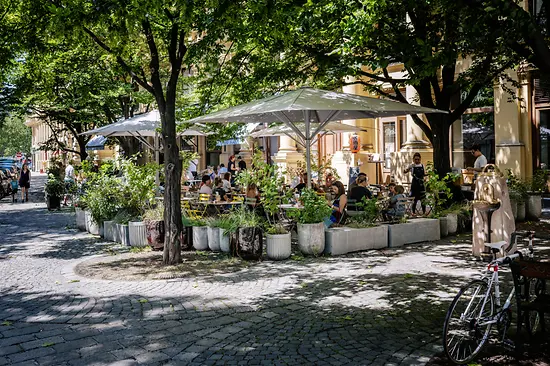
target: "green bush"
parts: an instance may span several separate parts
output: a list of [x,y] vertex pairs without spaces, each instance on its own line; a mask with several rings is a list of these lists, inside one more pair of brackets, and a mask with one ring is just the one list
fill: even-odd
[[93,218],[97,222],[108,221],[113,219],[117,214],[120,208],[121,204],[125,200],[122,196],[121,183],[119,179],[113,177],[100,175],[94,180],[94,184],[90,185],[86,190],[86,194],[83,199]]
[[314,189],[304,188],[300,197],[300,201],[302,202],[303,208],[299,209],[291,209],[288,213],[289,216],[296,219],[299,224],[310,224],[323,222],[325,218],[329,218],[332,213],[332,209],[324,198],[317,195]]
[[362,201],[357,203],[356,206],[362,210],[357,212],[359,214],[349,217],[349,224],[345,225],[354,228],[366,228],[374,226],[379,214],[380,210],[380,203],[375,198],[369,199],[365,196]]
[[59,179],[59,177],[51,173],[48,174],[48,179],[45,185],[44,190],[47,196],[52,197],[62,197],[64,194],[65,187],[64,182]]

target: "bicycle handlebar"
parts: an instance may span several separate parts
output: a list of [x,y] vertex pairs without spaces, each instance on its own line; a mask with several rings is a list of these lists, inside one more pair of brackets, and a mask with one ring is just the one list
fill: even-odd
[[[529,243],[527,248],[517,250],[514,254],[508,255],[502,258],[497,259],[496,262],[500,264],[508,264],[515,259],[518,258],[522,259],[524,256],[531,258],[533,257],[534,250],[533,245],[533,241],[535,233],[534,231],[530,231],[528,236],[529,238]],[[516,241],[517,237],[517,233],[513,232],[511,236],[511,243],[508,248],[510,249]]]

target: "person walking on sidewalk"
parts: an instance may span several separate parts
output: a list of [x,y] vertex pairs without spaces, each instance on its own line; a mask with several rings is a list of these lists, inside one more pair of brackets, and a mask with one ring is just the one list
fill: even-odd
[[30,183],[31,177],[30,171],[28,168],[27,164],[23,164],[19,179],[19,185],[21,189],[22,201],[23,202],[28,202],[28,191],[30,187]]

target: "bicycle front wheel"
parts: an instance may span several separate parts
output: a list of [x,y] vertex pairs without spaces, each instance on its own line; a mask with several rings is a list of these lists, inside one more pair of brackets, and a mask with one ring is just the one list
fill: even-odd
[[488,284],[484,281],[476,280],[471,282],[460,290],[451,304],[446,316],[444,325],[443,344],[444,349],[448,358],[455,363],[460,364],[468,363],[474,359],[482,349],[489,337],[492,325],[491,321],[494,314],[494,301],[492,293],[489,291]]

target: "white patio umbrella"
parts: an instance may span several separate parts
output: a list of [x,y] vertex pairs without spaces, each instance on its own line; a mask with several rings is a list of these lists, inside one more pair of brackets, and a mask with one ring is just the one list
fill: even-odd
[[[262,123],[283,122],[306,142],[306,163],[309,187],[311,184],[311,164],[310,160],[311,148],[310,141],[325,128],[328,122],[338,120],[348,120],[395,116],[407,114],[448,113],[444,111],[407,104],[388,100],[309,88],[304,88],[247,103],[186,121],[188,123],[225,123],[229,122],[252,123],[264,122]],[[296,122],[303,122],[305,127],[303,132],[296,126]]]
[[[292,128],[286,125],[278,125],[276,126],[268,127],[257,131],[250,134],[250,136],[254,138],[278,136],[287,136],[306,148],[306,142],[297,135]],[[365,132],[367,129],[336,122],[328,122],[319,135],[315,136],[310,142],[311,146],[321,137],[325,135],[352,132]],[[305,135],[305,123],[295,123],[295,126]]]

